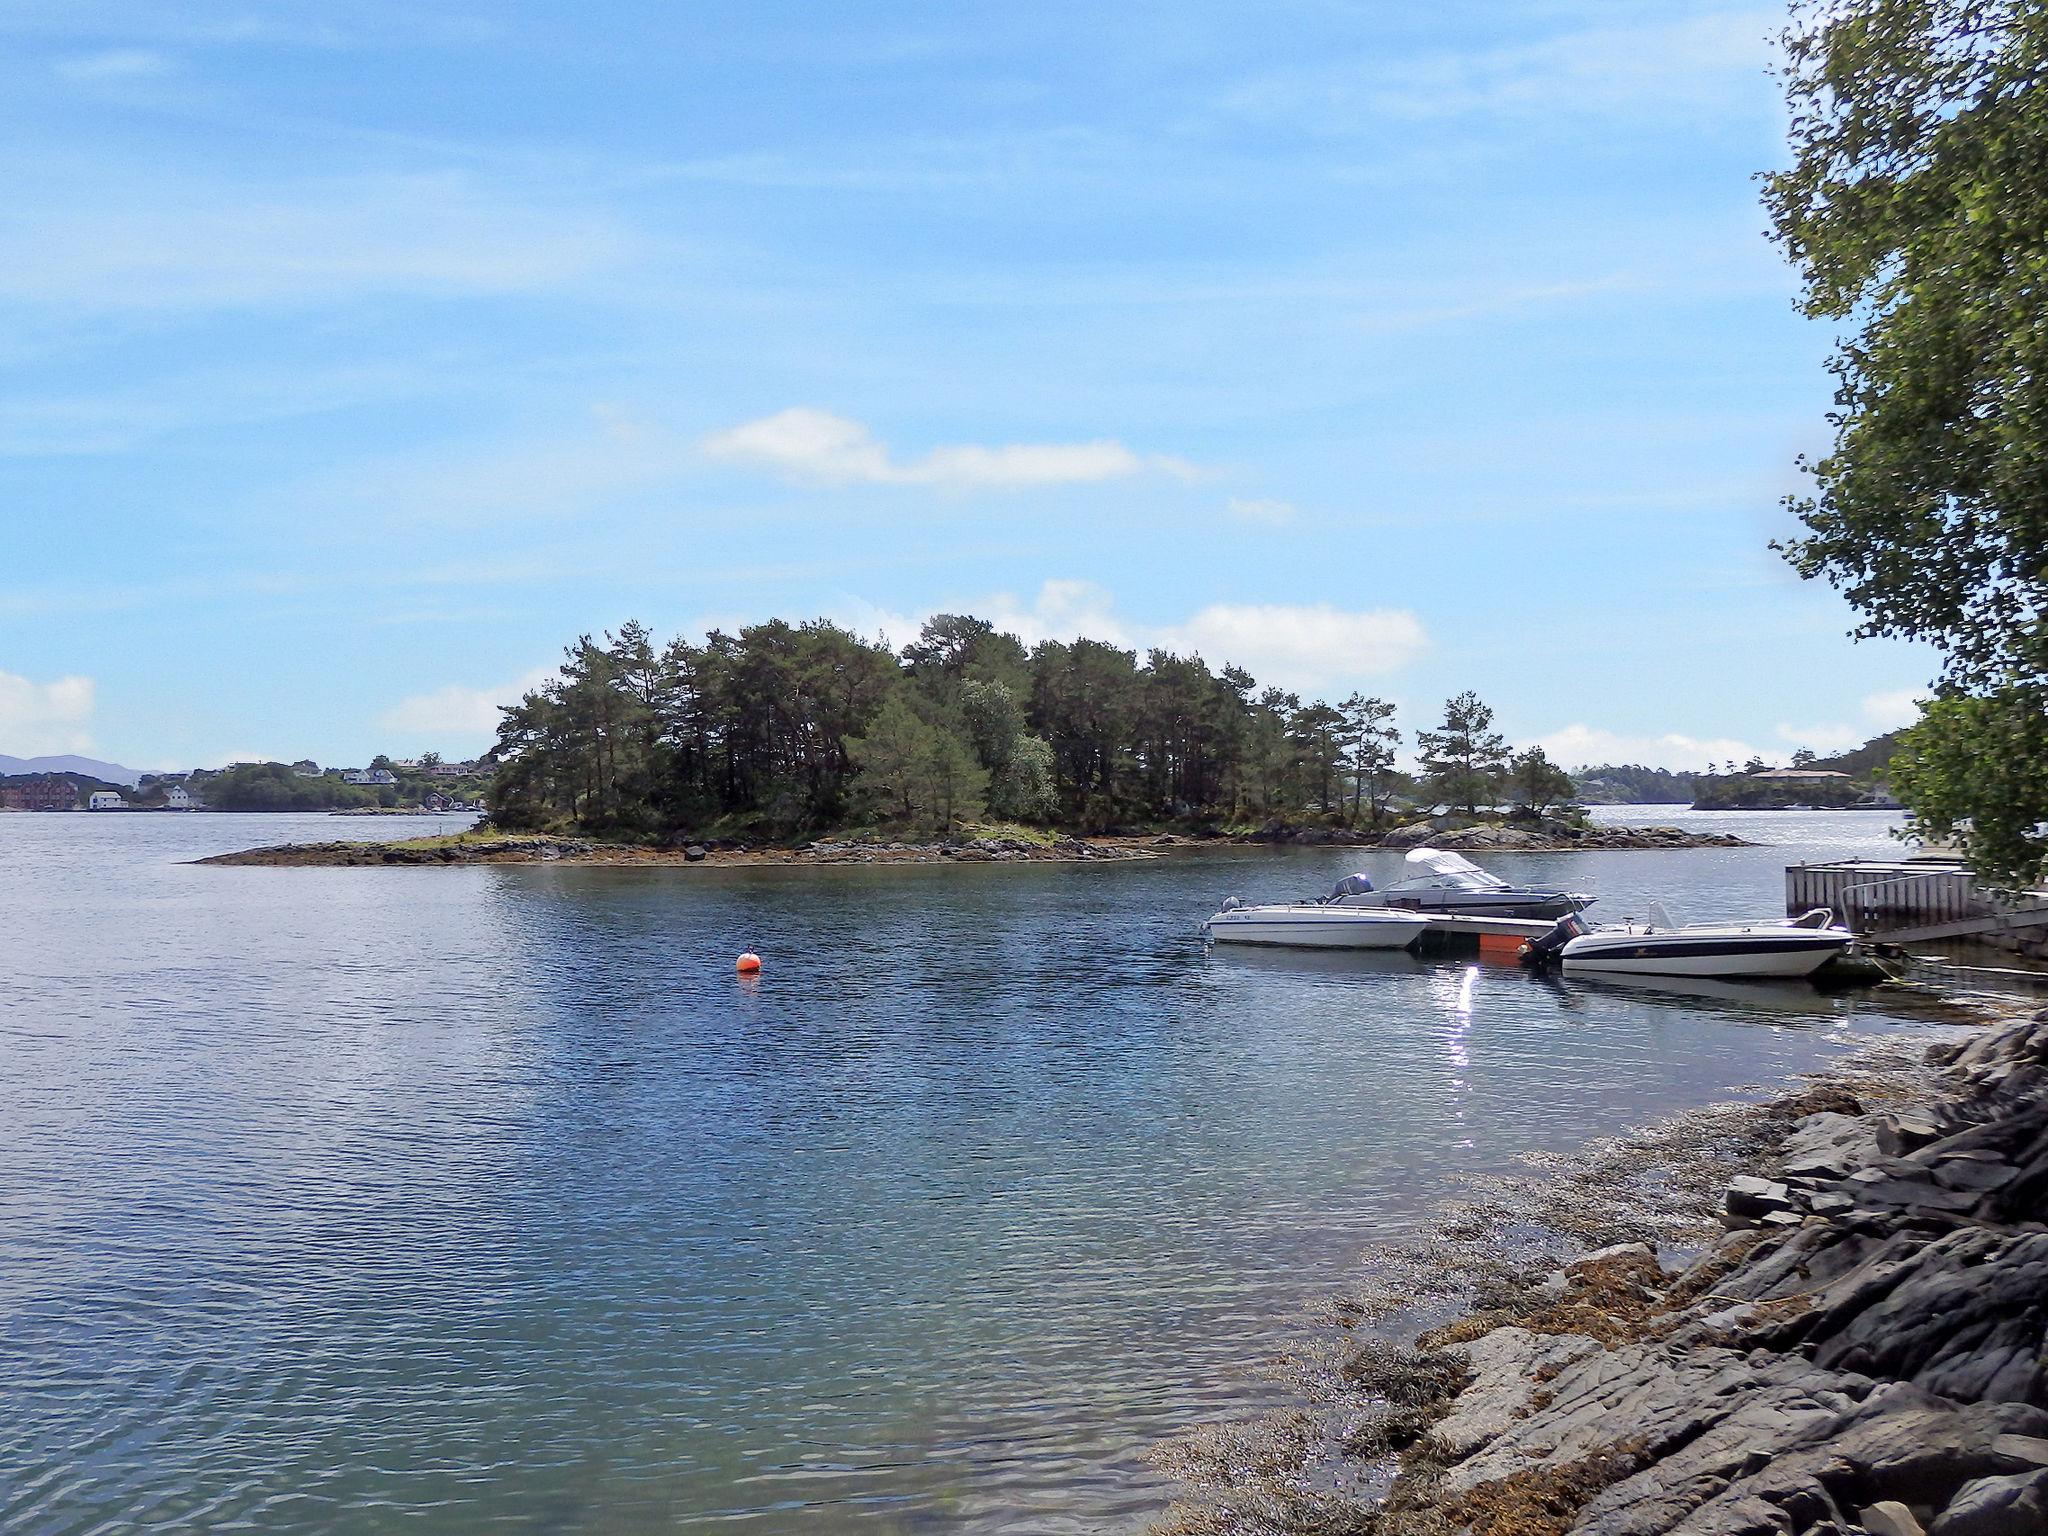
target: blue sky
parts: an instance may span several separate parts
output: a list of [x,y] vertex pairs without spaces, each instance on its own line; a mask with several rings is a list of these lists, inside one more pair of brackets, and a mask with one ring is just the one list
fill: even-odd
[[1793,279],[1765,238],[1753,175],[1783,159],[1783,113],[1767,71],[1776,10],[1677,0],[1492,0],[1471,4],[871,4],[134,3],[0,4],[0,639],[0,753],[86,751],[142,767],[480,750],[495,712],[577,635],[638,616],[663,634],[815,613],[901,639],[929,612],[975,610],[1025,633],[1172,645],[1311,693],[1382,692],[1414,722],[1466,687],[1492,702],[1507,733],[1576,761],[1614,756],[1672,763],[1848,745],[1901,721],[1935,663],[1921,648],[1847,640],[1854,616],[1771,554],[1797,455],[1825,447],[1827,333],[1795,315]]

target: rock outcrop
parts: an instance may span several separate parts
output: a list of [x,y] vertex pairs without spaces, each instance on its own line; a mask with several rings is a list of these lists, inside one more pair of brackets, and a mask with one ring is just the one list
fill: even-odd
[[1665,1271],[1643,1244],[1597,1252],[1542,1280],[1490,1330],[1469,1319],[1420,1342],[1455,1364],[1463,1388],[1435,1405],[1385,1504],[1360,1530],[1550,1536],[2048,1536],[2048,1015],[1985,1032],[1966,1047],[1936,1048],[1948,1095],[1909,1110],[1873,1115],[1826,1108],[1800,1119],[1770,1167],[1729,1184],[1725,1236],[1682,1270]]

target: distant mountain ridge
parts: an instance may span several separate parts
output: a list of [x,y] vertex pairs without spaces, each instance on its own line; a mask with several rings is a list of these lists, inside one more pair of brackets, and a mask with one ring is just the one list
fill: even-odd
[[106,782],[134,786],[144,772],[113,763],[70,754],[21,758],[0,754],[0,776],[53,773],[74,773]]

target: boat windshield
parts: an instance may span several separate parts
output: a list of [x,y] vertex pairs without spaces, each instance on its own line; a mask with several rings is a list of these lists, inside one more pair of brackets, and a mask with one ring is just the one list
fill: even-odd
[[1508,882],[1481,869],[1455,852],[1446,850],[1416,849],[1407,854],[1407,863],[1420,868],[1406,883],[1415,886],[1480,890],[1501,890],[1510,888]]

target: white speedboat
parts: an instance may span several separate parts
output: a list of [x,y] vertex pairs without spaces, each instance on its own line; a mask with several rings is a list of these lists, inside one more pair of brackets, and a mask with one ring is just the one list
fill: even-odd
[[1561,918],[1553,932],[1531,943],[1527,957],[1535,964],[1555,959],[1567,973],[1738,978],[1808,977],[1854,942],[1851,931],[1833,924],[1831,911],[1819,908],[1796,919],[1696,924],[1676,924],[1658,907],[1649,919],[1589,928],[1574,914]]
[[1455,851],[1425,848],[1410,850],[1406,862],[1414,871],[1409,877],[1383,890],[1376,890],[1367,876],[1357,874],[1340,881],[1328,899],[1331,904],[1352,907],[1382,907],[1466,915],[1534,919],[1559,917],[1592,905],[1593,897],[1552,888],[1517,886],[1476,866]]
[[1212,941],[1312,948],[1374,949],[1401,950],[1413,945],[1430,924],[1427,916],[1382,908],[1342,906],[1324,903],[1244,905],[1233,899],[1202,925],[1204,936]]

